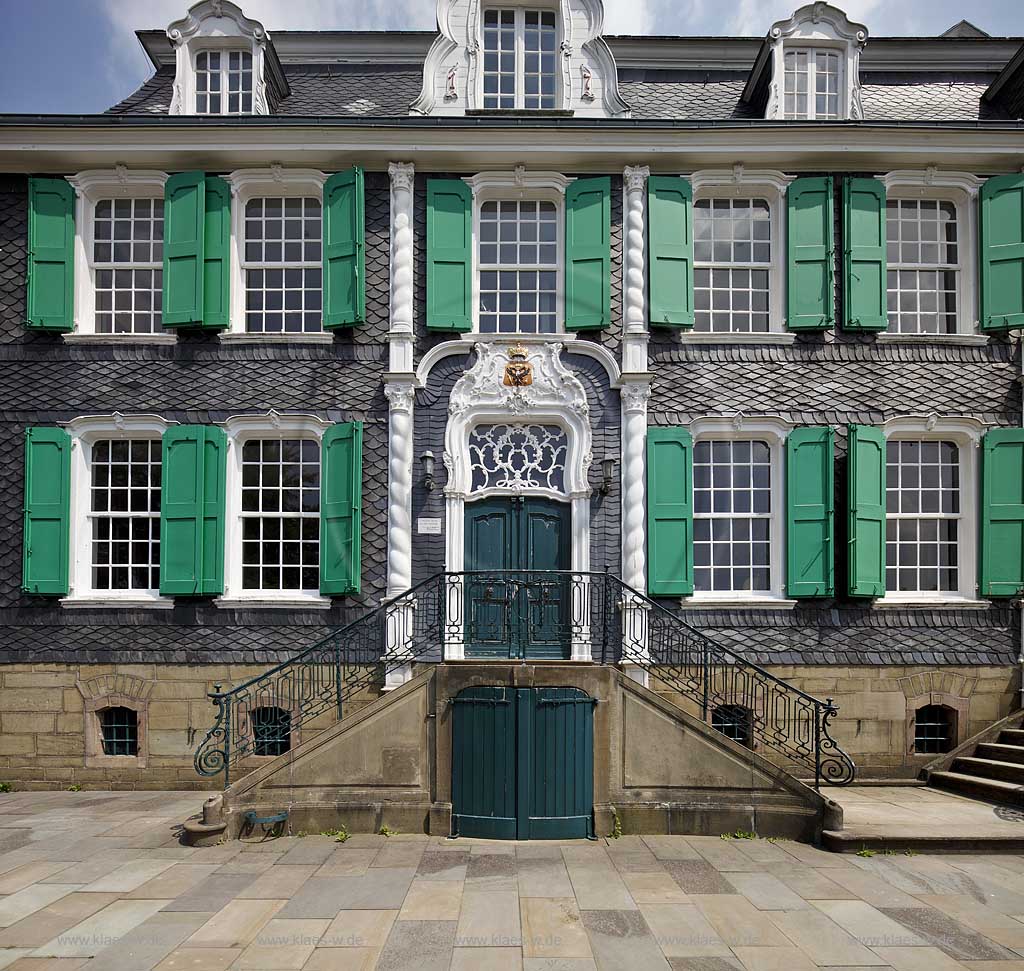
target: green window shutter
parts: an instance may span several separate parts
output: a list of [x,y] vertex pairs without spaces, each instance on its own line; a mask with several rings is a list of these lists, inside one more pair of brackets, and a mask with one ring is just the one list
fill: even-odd
[[885,595],[886,493],[886,443],[882,429],[872,426],[850,425],[848,441],[848,572],[849,592],[851,596],[880,597]]
[[834,433],[832,427],[806,427],[794,429],[788,436],[786,446],[787,506],[787,594],[791,597],[834,596],[833,503],[834,484],[833,471],[833,445]]
[[648,592],[654,596],[677,596],[691,594],[693,590],[692,495],[692,437],[686,429],[679,427],[652,427],[648,429],[647,452]]
[[27,593],[41,595],[67,595],[69,591],[68,566],[69,562],[70,478],[71,439],[65,430],[52,427],[26,428],[24,472],[25,485],[22,588]]
[[472,270],[473,264],[472,241],[472,194],[468,185],[460,179],[429,179],[427,185],[427,329],[466,332],[472,330]]
[[217,595],[224,592],[225,511],[226,495],[227,437],[223,429],[213,426],[205,426],[202,453],[202,515],[200,568],[198,594]]
[[73,187],[63,178],[31,178],[29,182],[28,257],[27,280],[27,326],[32,329],[68,332],[74,328],[74,298],[73,294],[75,215],[75,195]]
[[205,178],[204,172],[184,172],[170,176],[165,184],[162,320],[165,327],[198,326],[203,322],[204,302]]
[[981,328],[987,332],[1024,327],[1024,173],[990,178],[980,188],[980,206]]
[[160,553],[160,593],[166,595],[195,595],[200,593],[203,555],[204,472],[203,468],[205,433],[204,426],[181,425],[166,429],[162,438]]
[[788,248],[787,291],[787,327],[792,331],[826,329],[834,325],[833,267],[834,263],[833,183],[831,177],[804,177],[792,181],[787,190],[787,242]]
[[569,185],[565,194],[566,219],[565,228],[565,329],[571,331],[608,327],[611,323],[611,296],[610,275],[611,253],[610,203],[611,183],[608,176],[577,180]]
[[981,594],[987,596],[1017,596],[1024,588],[1024,429],[995,429],[986,434],[983,441],[980,579]]
[[365,321],[365,203],[363,170],[358,166],[335,174],[327,179],[323,192],[323,240],[323,323],[326,328],[358,325]]
[[359,593],[361,574],[362,445],[363,429],[362,421],[333,425],[324,435],[321,445],[320,593],[326,595]]
[[692,190],[690,182],[685,178],[652,176],[648,180],[649,317],[651,326],[690,327],[694,324],[693,279]]
[[843,182],[844,296],[844,328],[853,331],[884,331],[887,325],[886,197],[885,185],[877,179],[848,177]]
[[203,251],[203,304],[202,327],[210,329],[220,329],[228,327],[230,322],[230,262],[231,198],[230,187],[224,179],[208,175],[205,180],[204,244]]

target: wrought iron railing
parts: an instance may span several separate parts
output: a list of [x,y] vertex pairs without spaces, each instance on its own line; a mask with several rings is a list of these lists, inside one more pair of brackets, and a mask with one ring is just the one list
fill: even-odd
[[223,692],[218,684],[210,697],[216,709],[215,723],[197,748],[194,763],[201,776],[223,773],[225,786],[229,785],[231,766],[252,755],[278,755],[288,750],[292,731],[317,719],[342,718],[355,696],[382,684],[392,674],[416,663],[463,657],[517,659],[572,658],[606,664],[623,663],[642,670],[650,684],[683,695],[705,720],[741,744],[770,748],[789,761],[813,770],[815,783],[847,784],[854,779],[855,765],[830,734],[838,709],[831,699],[819,700],[709,638],[663,606],[610,574],[569,571],[470,571],[439,574],[377,607],[258,677]]

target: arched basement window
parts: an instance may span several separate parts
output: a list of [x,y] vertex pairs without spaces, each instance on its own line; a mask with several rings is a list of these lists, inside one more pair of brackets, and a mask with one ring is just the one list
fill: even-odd
[[938,704],[928,704],[918,708],[915,713],[914,738],[914,751],[919,754],[942,754],[950,751],[953,747],[956,736],[956,712],[949,706]]
[[103,754],[110,756],[125,756],[136,757],[138,753],[138,716],[134,710],[121,706],[112,706],[100,710],[98,714],[100,725]]

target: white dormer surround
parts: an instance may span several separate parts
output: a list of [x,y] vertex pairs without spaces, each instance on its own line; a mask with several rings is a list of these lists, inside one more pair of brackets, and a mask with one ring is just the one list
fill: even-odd
[[[629,107],[619,96],[616,66],[610,49],[602,37],[604,8],[601,0],[437,0],[438,35],[425,58],[423,90],[411,107],[410,114],[429,115],[459,115],[484,109],[485,44],[484,27],[487,11],[519,12],[516,21],[523,19],[523,13],[538,12],[555,15],[554,110],[568,111],[579,117],[630,117]],[[522,74],[524,33],[520,27],[515,31],[517,73]],[[530,104],[516,104],[517,109],[531,110]]]
[[[190,8],[186,17],[171,23],[167,29],[167,35],[176,51],[176,73],[170,110],[170,115],[213,114],[268,114],[270,110],[267,94],[266,67],[269,36],[262,24],[245,16],[240,8],[229,0],[202,0]],[[226,104],[229,93],[226,59],[231,52],[242,53],[251,57],[251,74],[241,83],[251,86],[251,110],[228,110]],[[218,110],[197,109],[197,68],[207,68],[209,64],[197,64],[197,57],[219,54],[224,66],[218,82],[223,106]]]
[[[826,112],[825,116],[842,120],[863,118],[859,75],[860,55],[868,39],[868,30],[864,25],[850,21],[843,11],[825,2],[817,2],[803,5],[787,20],[774,23],[768,35],[768,43],[771,49],[772,74],[765,117],[771,119],[792,117],[786,110],[787,76],[787,54],[790,54],[790,91],[794,88],[795,74],[802,73],[806,84],[806,93],[811,109],[803,118],[814,119],[822,114],[814,110],[816,94],[834,89],[838,95],[838,103],[834,113]],[[806,55],[806,64],[794,63],[793,56]],[[837,56],[826,60],[815,57],[819,54]],[[820,86],[816,85],[818,72],[822,74]],[[833,68],[837,69],[838,76],[834,77]]]

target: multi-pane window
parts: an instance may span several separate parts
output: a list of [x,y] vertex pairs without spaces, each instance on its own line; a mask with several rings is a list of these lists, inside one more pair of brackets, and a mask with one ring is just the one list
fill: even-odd
[[695,331],[762,333],[769,331],[769,302],[771,251],[771,215],[768,200],[749,198],[698,199],[694,205],[694,275]]
[[138,756],[138,715],[134,710],[121,706],[110,706],[99,711],[98,715],[103,754],[110,756]]
[[555,76],[556,16],[554,12],[517,8],[485,10],[483,30],[484,49],[483,104],[484,108],[517,109],[552,109],[556,107]]
[[155,591],[159,589],[161,481],[161,441],[155,440],[99,440],[92,445],[90,503],[92,588],[96,591]]
[[886,590],[892,592],[940,593],[959,591],[958,557],[959,523],[961,513],[959,451],[955,443],[947,441],[891,441],[887,443]]
[[916,710],[914,724],[914,751],[918,754],[940,754],[948,752],[953,748],[956,731],[956,712],[948,706],[936,704],[923,705]]
[[808,49],[787,50],[784,55],[785,74],[784,103],[784,115],[786,119],[806,120],[811,119],[840,119],[840,74],[839,53],[835,51]]
[[316,441],[295,439],[249,440],[242,445],[242,585],[245,590],[281,591],[316,591],[319,585],[320,446]]
[[322,331],[322,274],[321,255],[322,209],[319,199],[296,197],[263,197],[247,200],[245,207],[245,234],[243,267],[245,275],[246,303],[246,331],[258,333],[308,333]]
[[704,592],[771,592],[771,492],[771,451],[767,442],[752,440],[705,440],[695,443],[693,460],[694,546],[694,588]]
[[195,84],[196,88],[196,114],[250,114],[253,109],[253,74],[252,53],[245,51],[201,51],[196,56]]
[[903,199],[887,201],[888,321],[890,330],[901,333],[934,334],[950,334],[958,332],[957,303],[959,263],[956,206],[951,201],[924,199]]
[[558,275],[557,208],[554,203],[542,201],[493,201],[484,203],[480,210],[479,279],[480,302],[479,321],[481,333],[555,333],[556,327],[557,279]]
[[94,208],[92,260],[95,277],[95,329],[97,333],[116,334],[147,334],[161,331],[164,204],[162,199],[129,198],[98,200]]

